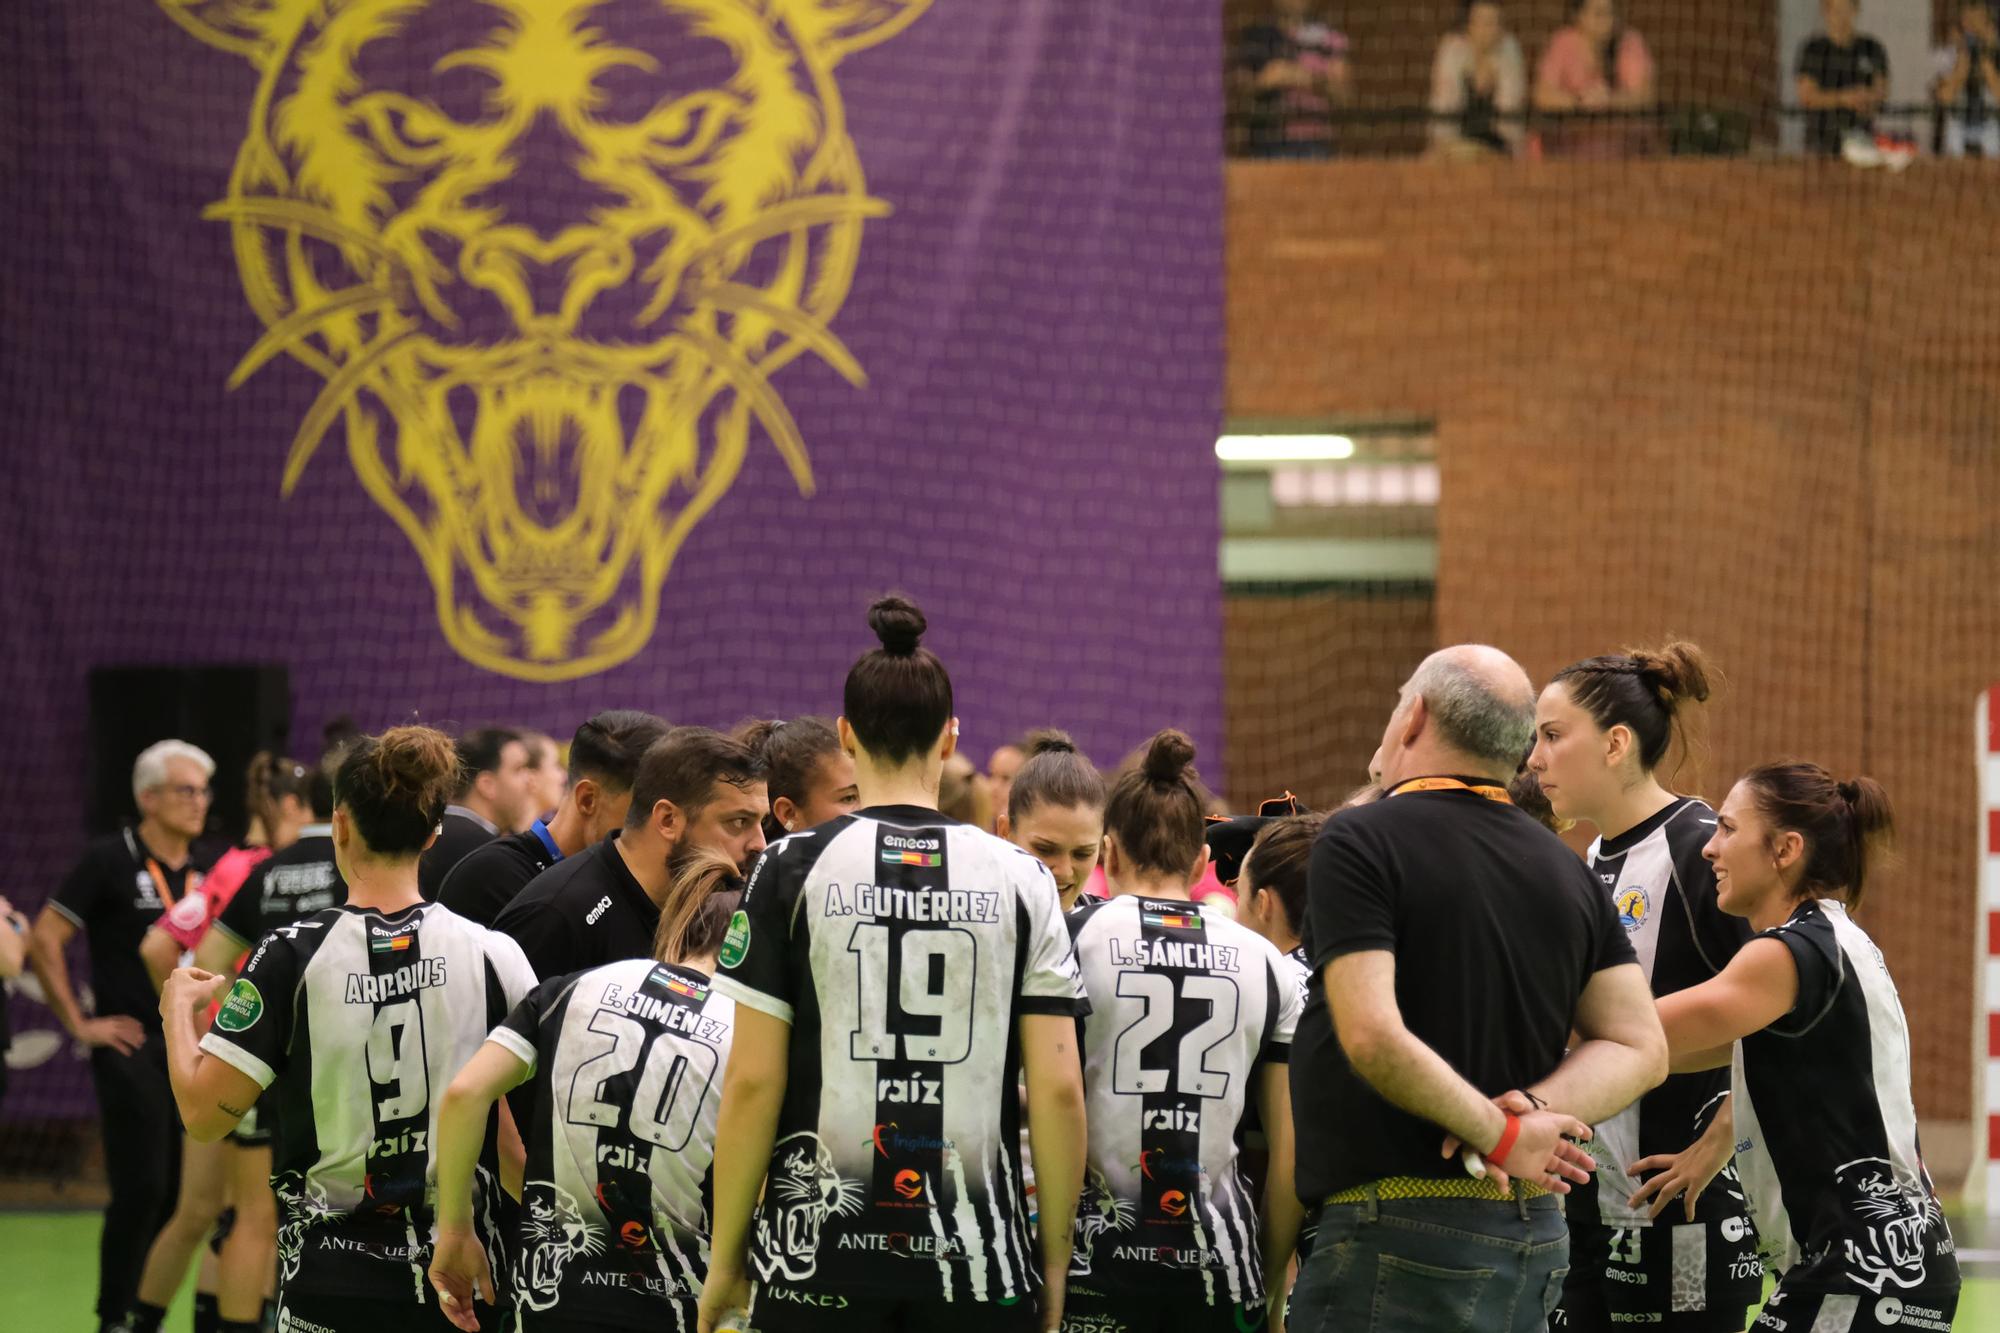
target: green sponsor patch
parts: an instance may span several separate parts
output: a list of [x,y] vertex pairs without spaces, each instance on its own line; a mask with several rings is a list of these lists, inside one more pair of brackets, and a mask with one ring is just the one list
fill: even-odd
[[261,995],[256,986],[246,978],[238,978],[222,1002],[215,1025],[224,1032],[241,1032],[255,1025],[262,1016],[264,1005]]
[[750,940],[750,926],[746,912],[739,909],[732,915],[718,955],[719,965],[726,968],[738,966],[746,955]]

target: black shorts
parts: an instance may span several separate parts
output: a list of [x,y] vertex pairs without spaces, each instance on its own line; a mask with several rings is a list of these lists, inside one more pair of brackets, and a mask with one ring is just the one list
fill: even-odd
[[1119,1286],[1093,1286],[1089,1279],[1071,1279],[1066,1292],[1061,1333],[1255,1333],[1265,1327],[1266,1313],[1264,1302],[1241,1306],[1222,1298],[1219,1304],[1209,1304],[1202,1290],[1171,1282],[1144,1289]]
[[1956,1285],[1882,1294],[1789,1290],[1782,1280],[1750,1327],[1753,1333],[1908,1333],[1950,1333],[1960,1291]]
[[[523,1308],[520,1312],[520,1333],[625,1333],[637,1326],[629,1321],[599,1322],[566,1318],[559,1307],[548,1312],[539,1313]],[[698,1320],[698,1300],[673,1298],[660,1300],[657,1311],[643,1327],[657,1330],[696,1329]],[[505,1333],[512,1333],[512,1326],[504,1323],[500,1326]]]
[[1733,1333],[1744,1328],[1748,1311],[1762,1297],[1764,1273],[1753,1225],[1741,1216],[1691,1223],[1670,1220],[1678,1215],[1672,1207],[1652,1227],[1608,1228],[1596,1219],[1594,1207],[1584,1207],[1570,1217],[1570,1271],[1564,1283],[1562,1303],[1550,1320],[1551,1333],[1608,1333],[1612,1330],[1657,1329],[1673,1333]]
[[964,1301],[949,1303],[936,1299],[913,1299],[862,1293],[809,1290],[780,1283],[757,1284],[749,1310],[749,1327],[756,1333],[940,1333],[1034,1333],[1038,1323],[1038,1306],[1033,1298],[1021,1298],[1009,1303]]
[[[415,1303],[281,1292],[277,1303],[277,1333],[458,1333],[455,1327],[434,1301],[420,1306]],[[510,1325],[494,1307],[481,1303],[474,1306],[483,1333],[497,1333]]]

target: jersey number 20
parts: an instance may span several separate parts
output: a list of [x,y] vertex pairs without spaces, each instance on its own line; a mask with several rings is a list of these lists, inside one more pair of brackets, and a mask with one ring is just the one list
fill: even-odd
[[613,1039],[612,1048],[580,1064],[572,1077],[565,1120],[572,1124],[616,1130],[621,1124],[621,1107],[603,1098],[605,1083],[644,1065],[631,1095],[630,1117],[624,1118],[629,1134],[666,1151],[681,1151],[688,1144],[717,1069],[717,1054],[713,1047],[663,1031],[654,1033],[648,1046],[646,1027],[627,1016],[599,1008],[587,1024],[590,1031]]

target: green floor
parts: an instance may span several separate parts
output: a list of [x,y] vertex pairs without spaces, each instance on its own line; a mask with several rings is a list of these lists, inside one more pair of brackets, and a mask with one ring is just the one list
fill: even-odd
[[[95,1333],[90,1310],[94,1293],[96,1244],[100,1224],[96,1215],[71,1212],[0,1212],[0,1329],[8,1333]],[[1968,1280],[1954,1327],[1960,1333],[2000,1333],[2000,1277]],[[189,1296],[184,1289],[167,1324],[168,1333],[187,1333]]]

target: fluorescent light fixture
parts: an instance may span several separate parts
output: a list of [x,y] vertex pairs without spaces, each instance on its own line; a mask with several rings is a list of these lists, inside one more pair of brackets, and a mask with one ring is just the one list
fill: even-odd
[[1217,440],[1215,450],[1218,460],[1227,463],[1286,463],[1336,461],[1350,459],[1354,453],[1354,441],[1346,435],[1224,435]]

